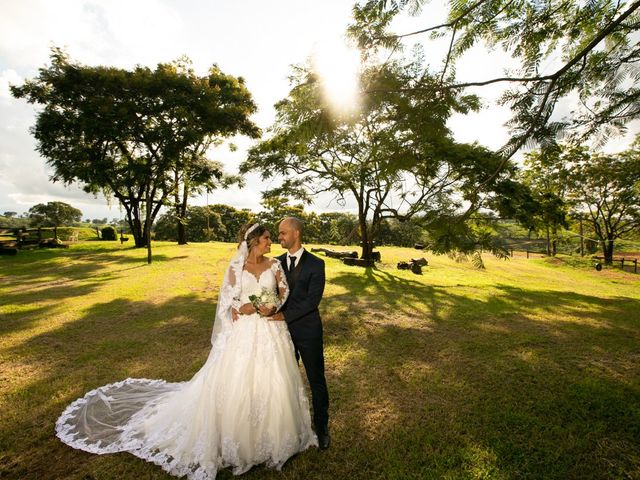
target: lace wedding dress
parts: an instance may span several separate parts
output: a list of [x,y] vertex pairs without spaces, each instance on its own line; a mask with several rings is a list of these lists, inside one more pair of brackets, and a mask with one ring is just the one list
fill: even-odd
[[258,277],[243,269],[245,255],[237,255],[227,270],[219,298],[210,354],[204,366],[188,382],[168,383],[162,380],[130,379],[97,388],[69,405],[56,423],[57,436],[65,443],[75,448],[98,454],[126,451],[158,465],[171,474],[196,479],[214,479],[218,470],[232,466],[234,474],[240,474],[261,463],[280,469],[289,457],[313,445],[317,445],[317,439],[311,428],[309,407],[286,322],[268,321],[257,314],[240,316],[234,323],[231,318],[231,308],[249,302],[248,296],[264,289],[279,290],[280,305],[284,303],[288,290],[280,263],[274,259],[271,266]]

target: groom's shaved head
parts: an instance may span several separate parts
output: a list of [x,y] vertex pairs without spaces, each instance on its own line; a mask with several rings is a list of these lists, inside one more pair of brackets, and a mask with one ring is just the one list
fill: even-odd
[[278,230],[278,239],[282,247],[286,249],[291,253],[296,252],[301,246],[303,227],[303,222],[299,219],[295,217],[286,217],[280,222]]
[[300,233],[300,237],[302,237],[303,231],[303,223],[299,218],[295,217],[285,217],[287,218],[283,219],[281,223],[283,223],[289,228],[296,230]]

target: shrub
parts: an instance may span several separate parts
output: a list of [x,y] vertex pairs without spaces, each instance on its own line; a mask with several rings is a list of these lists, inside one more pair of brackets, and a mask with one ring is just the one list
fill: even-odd
[[115,228],[111,226],[105,226],[101,231],[101,235],[103,240],[117,240],[117,232]]

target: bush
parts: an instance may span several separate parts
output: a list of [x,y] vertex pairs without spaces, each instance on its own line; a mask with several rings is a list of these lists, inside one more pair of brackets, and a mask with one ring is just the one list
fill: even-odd
[[108,227],[104,227],[101,231],[101,235],[103,240],[117,240],[117,232],[115,228],[111,226],[106,226]]

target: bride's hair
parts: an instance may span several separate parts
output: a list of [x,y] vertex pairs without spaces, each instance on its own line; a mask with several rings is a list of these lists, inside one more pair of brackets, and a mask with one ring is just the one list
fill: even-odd
[[[250,231],[246,238],[247,246],[249,250],[256,244],[258,240],[267,230],[266,226],[258,224],[258,226]],[[240,230],[238,234],[238,238],[239,246],[245,239],[245,233],[253,226],[257,224],[254,221],[243,226]]]

